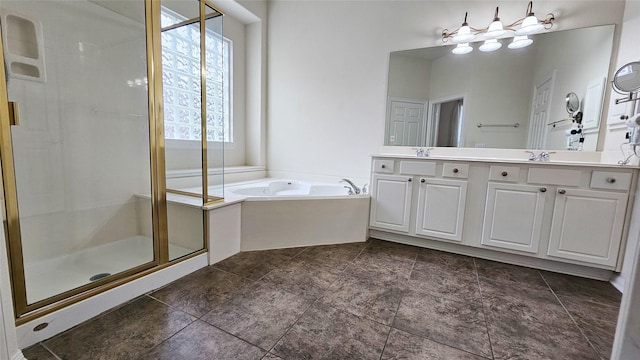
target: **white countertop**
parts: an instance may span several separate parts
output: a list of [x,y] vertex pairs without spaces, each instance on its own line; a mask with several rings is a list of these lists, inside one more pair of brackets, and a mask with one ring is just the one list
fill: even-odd
[[[470,162],[499,163],[536,165],[593,167],[625,169],[638,169],[637,160],[627,165],[620,165],[615,162],[608,162],[602,161],[602,153],[596,152],[556,151],[550,151],[550,161],[534,161],[528,160],[529,151],[522,149],[492,149],[460,148],[431,148],[429,157],[419,157],[415,155],[415,148],[407,147],[396,147],[384,146],[379,153],[370,155],[373,157],[377,157],[420,160],[436,160]],[[542,150],[533,150],[534,154],[539,154]]]

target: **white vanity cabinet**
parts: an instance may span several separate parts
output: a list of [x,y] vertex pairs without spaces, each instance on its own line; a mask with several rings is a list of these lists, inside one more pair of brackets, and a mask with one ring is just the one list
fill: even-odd
[[558,188],[555,203],[549,240],[548,255],[552,257],[575,260],[601,265],[616,266],[622,236],[627,204],[628,192],[614,192]]
[[532,253],[538,253],[542,229],[542,224],[547,196],[547,188],[543,186],[508,184],[488,182],[487,197],[484,213],[484,219],[481,243],[484,245],[507,249],[516,250]]
[[372,159],[372,178],[370,232],[372,237],[529,266],[537,266],[545,269],[597,277],[604,271],[621,270],[621,251],[628,226],[637,169],[597,165],[566,165],[510,161],[489,162],[430,158],[380,156]]
[[[372,177],[371,196],[376,200],[371,203],[370,226],[396,231],[405,232],[409,232],[409,222],[411,209],[412,191],[412,177],[406,176],[379,174],[374,174]],[[383,169],[388,169],[388,163]]]
[[433,179],[424,177],[420,179],[418,196],[418,200],[415,233],[419,235],[427,236],[461,242],[462,238],[462,233],[467,193],[467,181],[443,179]]

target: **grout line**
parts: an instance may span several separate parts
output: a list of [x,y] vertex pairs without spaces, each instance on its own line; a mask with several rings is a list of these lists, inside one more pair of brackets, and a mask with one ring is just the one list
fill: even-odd
[[560,304],[581,334],[586,340],[597,356],[603,359],[599,352],[598,352],[593,344],[584,332],[582,328],[581,328],[576,320],[569,311],[545,278],[540,271],[537,271],[554,296],[558,302]]
[[[385,340],[379,359],[381,360],[389,340],[391,331],[394,329],[393,325],[395,321],[395,319],[398,313],[399,309],[400,306],[404,297],[404,295],[402,295],[398,303],[397,307],[391,322],[389,326],[389,331]],[[413,266],[412,269],[413,271]]]
[[485,322],[485,327],[486,329],[490,347],[491,354],[491,358],[495,360],[495,355],[494,353],[493,346],[489,329],[488,324],[488,320],[487,311],[486,311],[484,298],[482,294],[482,288],[480,284],[479,275],[475,258],[471,258],[473,259],[474,267],[478,289],[480,294],[480,298],[483,311],[483,314]]
[[42,342],[38,343],[56,358],[54,359],[61,360],[63,360],[55,354],[49,347],[44,344],[44,342]]

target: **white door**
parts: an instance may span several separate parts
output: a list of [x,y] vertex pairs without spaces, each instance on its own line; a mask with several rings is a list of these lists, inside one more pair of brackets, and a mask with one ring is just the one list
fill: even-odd
[[408,232],[411,205],[412,183],[412,178],[407,176],[383,175],[373,174],[371,193],[372,198],[370,226],[374,227],[404,232]]
[[496,247],[533,253],[538,253],[544,208],[547,191],[546,187],[512,184],[489,183],[485,211],[481,244]]
[[547,126],[551,103],[554,82],[555,72],[554,72],[539,84],[534,87],[528,137],[527,144],[527,149],[545,149],[547,132]]
[[423,146],[424,112],[424,103],[391,100],[390,117],[388,133],[388,137],[386,142],[388,145],[407,146]]
[[416,234],[456,241],[462,241],[462,224],[463,226],[467,189],[467,181],[435,179],[422,178],[420,181],[416,227]]
[[560,188],[556,197],[549,246],[548,255],[567,259],[583,261],[599,265],[616,266],[617,256],[620,244],[627,202],[628,194],[613,192],[571,189]]

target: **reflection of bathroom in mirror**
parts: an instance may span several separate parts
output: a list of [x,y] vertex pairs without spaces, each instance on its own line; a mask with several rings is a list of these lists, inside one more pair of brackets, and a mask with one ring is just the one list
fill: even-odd
[[[579,111],[584,113],[584,150],[596,151],[606,82],[613,45],[614,25],[608,25],[545,33],[533,36],[533,45],[522,49],[509,49],[505,46],[498,51],[487,53],[477,51],[464,55],[451,54],[452,45],[393,52],[390,55],[387,93],[388,97],[384,145],[551,149],[566,149],[567,139],[566,131],[572,127],[571,118],[567,116],[566,95],[573,92],[581,99]],[[448,104],[455,101],[460,100],[456,106]]]

